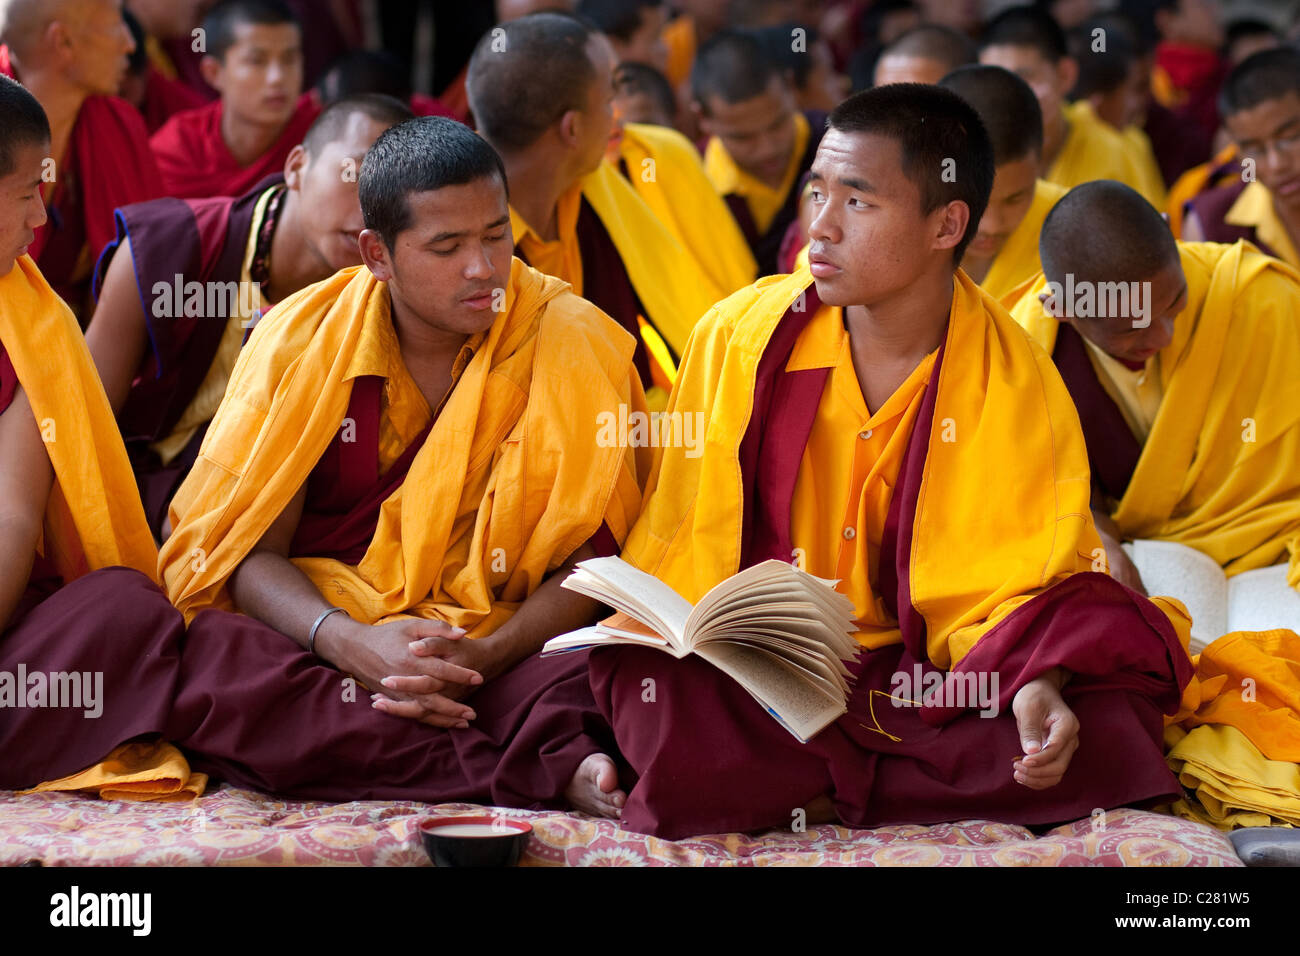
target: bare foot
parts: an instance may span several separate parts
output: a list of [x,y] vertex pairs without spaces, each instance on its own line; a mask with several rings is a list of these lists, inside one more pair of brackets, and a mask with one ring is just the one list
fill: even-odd
[[621,817],[621,809],[626,801],[626,795],[618,786],[617,768],[611,758],[601,753],[593,753],[582,761],[565,793],[565,797],[573,808],[594,816],[613,818]]

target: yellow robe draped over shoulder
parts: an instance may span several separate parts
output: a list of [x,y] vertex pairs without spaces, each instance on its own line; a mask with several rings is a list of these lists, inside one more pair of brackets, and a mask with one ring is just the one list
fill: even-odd
[[[1170,540],[1193,547],[1215,559],[1229,576],[1291,559],[1291,586],[1300,585],[1300,556],[1296,552],[1300,526],[1300,277],[1300,273],[1244,243],[1178,243],[1189,302],[1175,320],[1173,342],[1159,354],[1163,399],[1126,491],[1111,514],[1124,537]],[[1045,313],[1037,296],[1047,285],[1042,275],[1027,285],[1011,313],[1048,352],[1054,348],[1057,320]]]
[[1163,210],[1168,200],[1167,189],[1149,137],[1141,127],[1132,125],[1120,130],[1121,136],[1128,146],[1130,159],[1143,185],[1135,188],[1158,210]]
[[1044,220],[1056,203],[1067,191],[1064,187],[1040,178],[1036,180],[1033,199],[1024,217],[998,252],[980,286],[994,298],[1000,301],[1010,292],[1042,269],[1039,252],[1039,238]]
[[[659,336],[680,356],[695,322],[727,291],[716,285],[693,256],[674,236],[608,159],[582,180],[579,189],[610,235],[640,301],[649,314],[645,316]],[[560,241],[565,244],[567,261],[578,256],[576,231],[561,224]],[[512,208],[511,219],[516,242],[530,228]],[[582,276],[556,274],[557,278],[572,283],[577,294],[582,295]]]
[[1144,192],[1149,186],[1147,178],[1133,157],[1131,145],[1120,132],[1098,118],[1089,103],[1081,100],[1064,106],[1069,128],[1067,138],[1044,178],[1068,189],[1085,182],[1101,179],[1117,180],[1133,188],[1159,208],[1163,208],[1164,198],[1163,192],[1154,197]]
[[[926,621],[929,658],[940,668],[958,662],[998,620],[1042,590],[1076,572],[1090,570],[1099,541],[1089,510],[1089,472],[1085,446],[1072,401],[1050,360],[988,295],[958,270],[938,382],[937,401],[929,436],[929,446],[914,523],[910,560],[912,601]],[[745,487],[738,453],[751,415],[759,360],[782,316],[812,280],[804,268],[792,275],[767,277],[718,304],[699,324],[684,357],[669,411],[702,414],[705,427],[704,454],[693,458],[676,448],[658,449],[641,516],[628,539],[623,558],[659,577],[692,601],[740,568]],[[1015,508],[989,508],[988,495],[992,488]],[[1165,603],[1162,607],[1186,630],[1186,617]]]
[[704,154],[704,169],[719,195],[737,194],[744,197],[759,233],[765,234],[784,205],[791,190],[797,187],[800,173],[800,164],[812,134],[810,123],[803,113],[797,112],[792,116],[795,127],[794,144],[780,183],[776,188],[766,184],[742,168],[729,153],[720,139],[714,136],[707,143]]
[[[65,583],[103,567],[129,566],[157,582],[157,551],[143,512],[135,479],[110,406],[81,331],[69,308],[53,291],[29,256],[23,255],[8,274],[0,278],[0,337],[41,431],[54,473],[40,550],[54,564]],[[208,779],[202,774],[191,774],[187,762],[176,748],[162,742],[123,744],[98,764],[69,777],[40,784],[33,791],[93,791],[107,799],[188,799],[202,793]]]
[[[602,413],[644,409],[644,397],[632,363],[634,341],[607,316],[570,292],[568,285],[515,260],[506,292],[505,306],[449,396],[402,485],[384,502],[368,551],[356,566],[325,558],[294,559],[312,581],[358,620],[376,624],[403,615],[443,620],[481,637],[501,626],[545,578],[605,524],[620,543],[636,516],[648,452],[596,440]],[[162,550],[160,565],[168,594],[189,620],[206,607],[233,608],[225,583],[310,475],[347,413],[354,378],[349,368],[370,323],[391,322],[388,289],[363,267],[355,267],[301,291],[284,302],[259,325],[237,363],[226,398],[208,431],[195,467],[170,506],[174,532]]]
[[620,153],[625,162],[630,183],[656,216],[691,254],[719,291],[719,298],[755,281],[757,264],[742,232],[706,174],[699,154],[689,140],[676,130],[660,126],[628,123],[624,127]]
[[77,321],[26,254],[0,280],[0,336],[40,428],[55,476],[47,506],[41,553],[53,562],[66,583],[96,569],[114,566],[132,567],[157,582],[156,549],[143,512],[135,479],[111,409]]

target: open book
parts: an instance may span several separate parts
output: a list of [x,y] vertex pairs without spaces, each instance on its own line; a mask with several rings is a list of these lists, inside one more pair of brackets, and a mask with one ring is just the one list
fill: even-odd
[[862,649],[855,639],[854,605],[828,582],[774,559],[752,566],[715,586],[694,607],[666,584],[615,556],[581,561],[562,585],[609,605],[620,612],[597,625],[554,638],[546,643],[543,654],[601,645],[632,644],[660,649],[679,658],[695,653],[734,679],[801,742],[806,742],[846,711],[850,674],[845,664]]
[[1220,636],[1235,631],[1259,631],[1282,628],[1300,631],[1300,594],[1286,584],[1288,565],[1282,564],[1246,572],[1227,578],[1214,560],[1198,550],[1178,543],[1154,540],[1139,540],[1122,545],[1141,575],[1147,594],[1175,597],[1183,603],[1192,617],[1191,634],[1191,653],[1198,653]]

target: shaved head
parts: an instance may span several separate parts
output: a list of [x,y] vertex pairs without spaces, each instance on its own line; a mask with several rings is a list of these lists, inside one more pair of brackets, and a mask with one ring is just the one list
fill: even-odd
[[0,43],[4,43],[20,55],[30,50],[35,42],[49,25],[55,21],[75,18],[79,7],[83,6],[86,0],[0,0]]
[[302,145],[313,156],[319,153],[325,145],[343,136],[353,116],[359,114],[365,115],[387,129],[413,118],[414,114],[406,104],[390,96],[373,93],[363,93],[341,99],[328,105],[309,128]]
[[1079,185],[1062,197],[1046,218],[1040,236],[1040,254],[1045,276],[1051,282],[1063,282],[1066,274],[1073,274],[1076,282],[1139,282],[1147,280],[1179,260],[1178,249],[1168,224],[1156,209],[1134,190],[1116,181],[1098,180]]
[[57,77],[62,86],[88,94],[116,95],[128,69],[128,55],[135,49],[135,42],[123,17],[120,0],[0,0],[0,43],[6,44],[14,55],[15,67],[25,82],[31,82],[29,75],[42,71]]
[[976,61],[977,51],[974,43],[967,36],[952,28],[935,24],[923,24],[904,33],[883,51],[882,56],[892,55],[935,60],[946,65],[949,71]]
[[757,37],[749,31],[726,30],[713,35],[698,51],[691,75],[692,95],[703,111],[708,114],[711,98],[716,97],[726,104],[736,104],[762,95],[773,81],[781,78],[778,68]]
[[974,107],[984,124],[992,142],[997,166],[1028,157],[1038,160],[1042,148],[1043,130],[1041,110],[1033,91],[1026,82],[1015,74],[996,66],[971,65],[959,68],[943,78],[939,85],[954,91]]
[[521,150],[531,145],[567,111],[585,109],[589,89],[598,77],[587,44],[596,33],[576,17],[560,14],[538,13],[502,24],[500,35],[487,34],[481,39],[469,62],[466,83],[468,103],[484,137],[500,149]]
[[568,12],[573,10],[575,0],[496,0],[495,7],[497,22],[502,23],[514,20],[540,12]]

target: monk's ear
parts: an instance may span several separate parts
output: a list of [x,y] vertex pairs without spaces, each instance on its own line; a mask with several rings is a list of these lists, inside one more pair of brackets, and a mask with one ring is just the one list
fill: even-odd
[[580,140],[582,117],[581,112],[576,110],[568,110],[559,118],[559,130],[562,141],[566,146],[576,145]]
[[59,60],[71,60],[73,53],[71,36],[65,23],[57,19],[50,22],[45,31],[43,37],[47,50],[52,51]]
[[1072,57],[1063,57],[1058,63],[1056,67],[1058,87],[1062,92],[1062,96],[1068,95],[1069,91],[1073,90],[1077,83],[1079,70],[1077,62]]
[[204,55],[199,62],[200,73],[205,82],[214,89],[221,93],[221,79],[223,71],[222,62],[216,57],[209,55]]
[[965,234],[970,218],[969,208],[964,201],[953,200],[938,210],[938,231],[934,238],[933,249],[951,249],[957,246]]
[[391,263],[391,253],[383,239],[374,230],[366,229],[359,234],[358,241],[359,252],[365,265],[379,281],[389,281],[393,276],[393,271]]
[[287,187],[294,190],[300,190],[306,169],[310,162],[310,156],[303,145],[299,144],[293,148],[286,159],[284,170],[284,177]]

